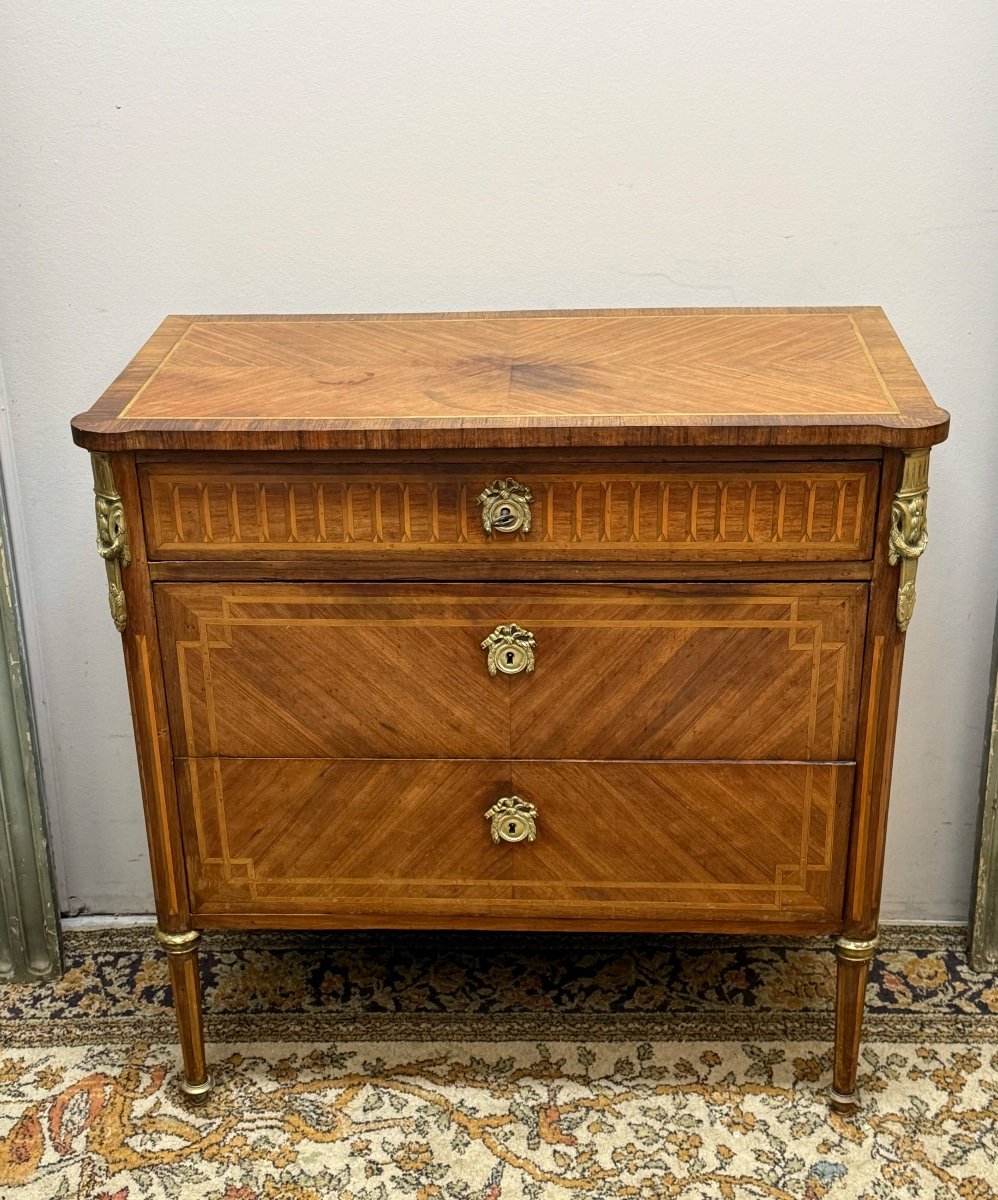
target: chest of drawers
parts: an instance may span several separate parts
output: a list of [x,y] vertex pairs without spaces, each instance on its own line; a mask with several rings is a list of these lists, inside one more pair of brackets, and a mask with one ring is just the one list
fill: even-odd
[[902,652],[925,534],[928,452],[948,428],[879,309],[651,311],[374,317],[169,317],[95,406],[73,422],[75,440],[93,454],[99,549],[105,561],[112,617],[123,637],[161,939],[169,957],[189,1097],[208,1093],[196,956],[201,929],[225,927],[398,927],[826,933],[836,938],[838,973],[833,1104],[853,1105],[864,988],[875,943]]

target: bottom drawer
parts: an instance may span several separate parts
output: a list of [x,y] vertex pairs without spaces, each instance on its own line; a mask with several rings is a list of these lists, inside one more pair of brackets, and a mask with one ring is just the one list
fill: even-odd
[[[574,762],[482,760],[179,759],[178,780],[193,911],[204,924],[224,924],[227,913],[274,924],[306,923],[294,917],[320,917],[316,924],[495,925],[524,928],[576,921],[592,926],[625,922],[688,928],[733,927],[786,922],[832,928],[841,910],[853,769],[849,764],[642,762]],[[494,841],[487,813],[500,798],[515,795],[536,809],[536,840]],[[500,831],[521,834],[514,822]]]
[[740,916],[838,915],[841,910],[853,772],[851,765],[768,763],[526,762],[513,765],[512,780],[516,792],[538,809],[536,842],[511,847],[513,896],[518,902],[533,902],[552,915],[581,916],[598,906],[637,906],[664,913],[679,912],[729,921]]

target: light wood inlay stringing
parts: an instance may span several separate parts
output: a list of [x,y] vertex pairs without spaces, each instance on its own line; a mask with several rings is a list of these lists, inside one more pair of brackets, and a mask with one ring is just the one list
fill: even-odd
[[[899,557],[910,564],[924,549],[925,457],[948,428],[880,309],[672,310],[307,317],[169,317],[73,432],[80,445],[108,456],[132,550],[119,556],[128,614],[125,638],[158,911],[178,990],[185,1086],[194,1098],[207,1090],[192,930],[231,926],[737,931],[840,935],[833,1103],[847,1108],[855,1088],[866,963],[876,934],[904,635],[899,625]],[[532,498],[512,533],[495,526],[509,517],[510,489]],[[514,841],[508,812],[531,812],[533,840]]]
[[[199,911],[231,903],[277,914],[302,902],[317,906],[361,901],[373,911],[397,911],[416,898],[454,906],[486,899],[513,913],[521,902],[543,902],[568,911],[598,900],[626,904],[635,911],[691,913],[705,905],[730,910],[749,908],[771,920],[788,913],[820,914],[836,901],[841,889],[841,852],[853,769],[848,765],[567,763],[420,760],[190,759],[182,761],[181,795],[186,824],[198,847],[195,889]],[[492,788],[507,787],[549,796],[546,836],[533,856],[518,855],[514,847],[489,848],[478,835],[478,796]],[[621,826],[620,845],[594,843],[591,827],[573,813],[586,802],[612,808]],[[387,790],[411,799],[397,823],[384,822],[380,799]],[[282,795],[285,829],[276,839],[265,814],[274,794]],[[706,834],[724,852],[706,862],[698,848]],[[441,853],[435,830],[448,822],[456,829]],[[760,815],[749,796],[765,792],[768,810]],[[769,836],[761,840],[753,826],[760,819]]]
[[[744,585],[735,595],[723,587],[589,588],[506,587],[500,603],[489,590],[434,586],[323,586],[295,584],[228,587],[162,584],[157,591],[162,634],[176,650],[167,654],[167,686],[176,753],[189,756],[276,757],[458,757],[849,760],[856,731],[846,717],[856,701],[866,585]],[[480,642],[512,612],[536,635],[538,666],[532,675],[488,677]],[[392,719],[415,703],[421,708],[418,723]]]
[[245,469],[220,476],[217,464],[195,468],[156,464],[144,471],[150,555],[155,558],[306,554],[349,547],[351,552],[434,553],[486,547],[495,555],[602,557],[625,551],[643,557],[686,557],[698,560],[831,559],[850,560],[870,557],[876,496],[877,463],[817,463],[803,470],[796,466],[696,468],[566,471],[529,465],[517,477],[533,491],[533,527],[529,533],[485,535],[476,498],[491,479],[466,471],[426,476],[416,472],[362,476],[318,467],[298,473]]
[[897,414],[898,410],[852,314],[726,313],[706,317],[680,314],[469,317],[403,317],[391,322],[233,320],[211,324],[191,322],[149,379],[117,414],[119,419],[169,418],[190,413],[190,387],[197,380],[198,413],[205,418],[250,419],[268,412],[302,420],[339,417],[357,422],[405,414],[418,418],[511,417],[672,413],[701,417],[748,413]]

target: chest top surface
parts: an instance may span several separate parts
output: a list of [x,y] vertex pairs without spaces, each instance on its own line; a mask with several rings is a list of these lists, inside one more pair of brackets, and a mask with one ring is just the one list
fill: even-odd
[[77,443],[94,450],[306,450],[480,447],[677,445],[738,446],[842,444],[915,448],[944,439],[949,416],[934,404],[881,309],[867,308],[621,310],[355,316],[169,316],[93,408],[72,422]]

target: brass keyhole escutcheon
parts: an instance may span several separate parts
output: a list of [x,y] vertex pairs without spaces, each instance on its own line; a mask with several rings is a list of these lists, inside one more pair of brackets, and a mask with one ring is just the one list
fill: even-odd
[[531,527],[531,512],[532,494],[530,489],[511,478],[494,480],[477,498],[477,503],[482,506],[482,521],[484,532],[488,536],[494,533],[514,533],[521,530],[529,534]]
[[515,530],[522,522],[520,514],[514,512],[508,504],[501,504],[494,513],[492,523],[494,528],[502,532],[510,532]]
[[518,673],[527,668],[527,657],[526,650],[522,647],[517,645],[503,651],[501,655],[501,661],[497,664],[500,670],[505,673],[512,674]]
[[533,634],[515,624],[498,626],[481,644],[481,648],[488,652],[487,663],[489,674],[494,677],[499,673],[514,675],[522,672],[533,673],[535,665],[535,639]]
[[537,811],[535,806],[518,796],[501,797],[485,814],[486,819],[491,821],[491,838],[497,844],[501,841],[516,843],[523,841],[533,842],[536,838],[536,823]]

